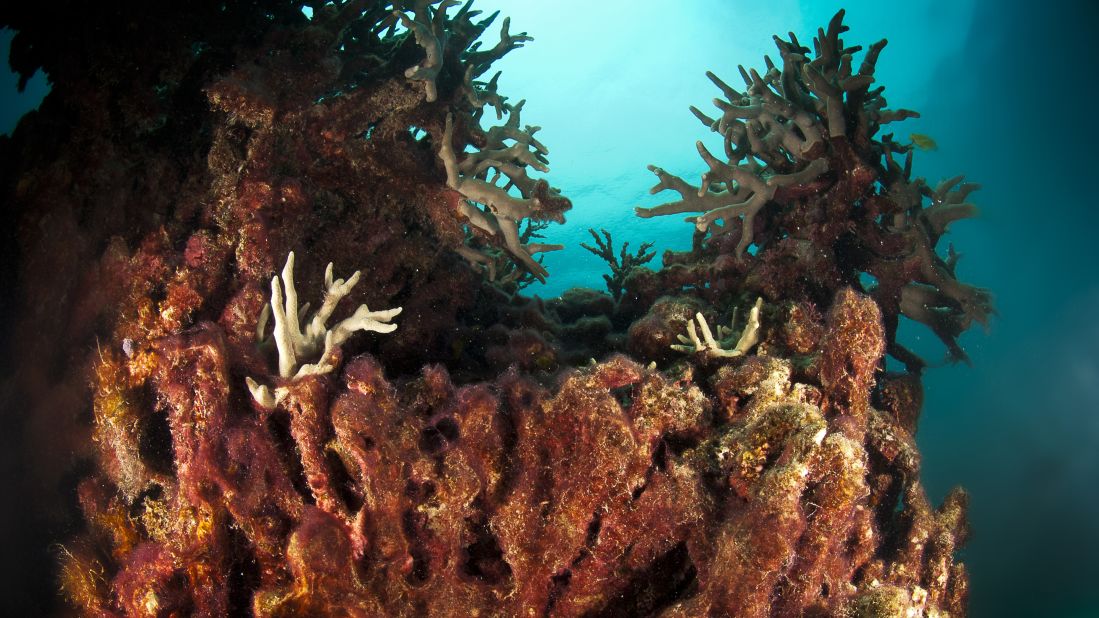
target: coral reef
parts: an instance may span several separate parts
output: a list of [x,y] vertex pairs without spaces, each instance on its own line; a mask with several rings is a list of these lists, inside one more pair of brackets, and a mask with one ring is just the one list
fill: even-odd
[[[2,146],[5,194],[21,227],[19,315],[12,346],[25,363],[10,384],[23,410],[27,495],[60,547],[58,581],[68,602],[84,615],[437,616],[956,616],[965,614],[968,576],[953,554],[967,536],[965,492],[957,490],[936,510],[922,489],[914,434],[922,402],[921,363],[895,340],[899,315],[920,319],[956,350],[956,335],[991,311],[986,293],[956,281],[953,261],[933,251],[950,222],[974,213],[958,178],[931,189],[911,176],[911,150],[873,132],[896,116],[870,87],[878,43],[854,76],[839,16],[817,37],[814,61],[794,38],[779,42],[784,68],[746,74],[746,94],[725,86],[720,120],[698,115],[725,137],[727,163],[700,149],[710,168],[700,189],[655,170],[683,199],[653,212],[698,212],[695,249],[648,270],[649,246],[615,257],[609,231],[589,249],[609,262],[608,293],[577,288],[548,301],[515,293],[522,284],[548,275],[535,255],[556,246],[534,241],[571,206],[544,178],[547,150],[497,89],[499,74],[481,83],[492,62],[531,39],[503,22],[497,45],[483,51],[476,41],[495,19],[451,0],[325,3],[238,5],[141,12],[128,21],[87,8],[58,23],[37,12],[0,14],[20,31],[12,55],[24,75],[42,65],[54,78],[54,91]],[[98,33],[84,55],[56,54],[49,42],[85,30]],[[298,289],[325,290],[315,313],[298,303]],[[903,375],[883,371],[887,351],[909,364]],[[504,124],[482,129],[487,105]],[[878,287],[861,289],[859,273],[875,275]]]
[[[665,266],[679,265],[695,272],[677,273],[672,285],[713,286],[715,294],[748,289],[773,300],[802,300],[824,305],[840,287],[850,286],[867,290],[884,310],[889,353],[915,372],[926,363],[895,340],[900,315],[925,324],[942,340],[953,360],[968,360],[956,338],[974,322],[987,325],[992,309],[989,292],[960,282],[955,278],[956,253],[943,258],[934,249],[952,222],[976,215],[976,208],[964,200],[979,186],[956,176],[931,189],[922,178],[911,178],[913,146],[896,143],[891,133],[874,139],[883,125],[919,115],[911,110],[887,110],[882,87],[873,87],[876,62],[887,41],[883,39],[868,48],[856,72],[852,57],[862,46],[846,47],[840,36],[845,30],[842,9],[813,40],[814,58],[792,32],[787,40],[774,36],[781,59],[781,68],[768,57],[764,74],[739,67],[746,89],[740,92],[712,73],[706,74],[725,96],[713,100],[721,115],[715,118],[692,106],[691,112],[708,128],[722,136],[725,158],[714,156],[700,140],[695,144],[707,168],[698,187],[655,166],[649,166],[659,180],[651,192],[675,191],[681,199],[650,208],[636,208],[641,217],[698,212],[688,219],[698,232],[693,253],[665,257]],[[904,155],[903,167],[895,158]]]

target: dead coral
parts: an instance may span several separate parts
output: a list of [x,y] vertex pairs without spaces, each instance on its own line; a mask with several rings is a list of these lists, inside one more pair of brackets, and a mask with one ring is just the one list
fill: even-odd
[[[828,310],[822,365],[845,372],[818,382],[797,372],[786,358],[752,355],[723,360],[712,381],[695,382],[691,369],[672,377],[619,356],[586,368],[564,370],[552,385],[541,385],[517,367],[488,382],[455,385],[443,367],[427,366],[415,377],[388,379],[380,363],[368,354],[351,359],[339,376],[309,375],[294,383],[280,410],[235,415],[229,368],[233,354],[214,324],[150,343],[153,365],[140,356],[111,359],[161,403],[171,432],[170,473],[146,475],[137,496],[125,503],[110,490],[120,470],[151,469],[153,463],[142,450],[115,450],[125,464],[86,481],[84,510],[100,531],[82,541],[110,548],[121,570],[74,547],[71,570],[111,572],[113,585],[106,589],[71,579],[84,608],[109,607],[135,614],[150,606],[220,608],[244,594],[256,615],[325,614],[335,609],[373,614],[449,615],[457,607],[484,615],[570,615],[630,611],[666,616],[799,614],[806,611],[838,615],[881,602],[884,590],[910,606],[954,616],[964,613],[966,575],[951,555],[965,538],[964,495],[955,493],[938,512],[929,506],[919,483],[919,457],[911,433],[893,416],[871,407],[869,388],[885,346],[874,301],[849,290]],[[248,581],[209,578],[250,563]],[[113,515],[125,509],[145,513],[139,521]]]
[[[687,324],[687,336],[678,335],[679,344],[672,344],[672,349],[681,352],[698,353],[710,358],[731,358],[746,355],[759,341],[760,318],[759,316],[763,298],[758,298],[753,306],[734,346],[731,337],[736,321],[736,310],[734,310],[730,328],[718,325],[718,336],[722,341],[716,340],[704,316],[699,312]],[[700,340],[699,333],[703,336]]]
[[[268,387],[278,387],[270,361],[255,344],[256,323],[267,300],[266,286],[290,251],[316,256],[299,262],[298,283],[305,289],[322,289],[326,262],[347,273],[360,266],[371,285],[350,290],[344,303],[405,309],[402,328],[385,339],[356,337],[343,343],[344,353],[378,352],[395,371],[415,372],[429,357],[461,365],[467,355],[454,353],[454,334],[475,308],[487,306],[481,274],[456,258],[469,227],[436,153],[449,112],[457,121],[454,147],[461,153],[489,143],[478,122],[485,104],[507,112],[497,80],[480,81],[496,60],[528,39],[471,7],[433,2],[284,2],[178,5],[154,0],[131,14],[80,5],[59,12],[44,5],[4,5],[0,21],[19,32],[11,55],[21,73],[48,72],[54,86],[47,99],[4,144],[3,197],[6,229],[13,230],[11,268],[24,283],[13,297],[12,354],[32,359],[3,395],[26,403],[13,417],[12,444],[28,474],[18,481],[34,530],[11,549],[20,556],[29,613],[44,613],[57,589],[51,579],[57,531],[77,529],[79,517],[69,505],[77,483],[95,469],[136,513],[144,502],[173,505],[173,496],[141,497],[142,492],[160,493],[172,470],[172,439],[163,402],[157,401],[147,379],[153,367],[174,357],[152,353],[152,342],[216,325],[230,358],[233,414],[254,414],[242,377],[272,375]],[[271,414],[278,439],[268,449],[240,431],[232,444],[235,467],[286,447],[285,434],[295,432],[282,409]],[[394,10],[443,32],[435,65]],[[540,181],[531,189],[552,212],[566,211],[569,202]],[[427,81],[404,76],[413,67],[429,70],[436,100],[427,102]],[[490,28],[503,33],[500,44],[481,49],[475,42]],[[232,515],[233,526],[269,528],[272,522]],[[71,550],[78,563],[101,549],[97,537],[94,550]],[[106,585],[73,577],[80,592]],[[173,519],[177,512],[156,505],[156,520]],[[477,248],[505,246],[503,239],[484,237]],[[247,482],[269,487],[263,469]],[[311,388],[329,378],[301,378]],[[259,493],[247,496],[261,509],[265,500]],[[267,543],[257,553],[275,552]]]

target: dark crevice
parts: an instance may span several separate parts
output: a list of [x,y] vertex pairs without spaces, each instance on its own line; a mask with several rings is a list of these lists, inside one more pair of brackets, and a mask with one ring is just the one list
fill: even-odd
[[458,423],[451,417],[444,417],[435,423],[436,429],[448,443],[453,443],[457,442],[460,436],[459,427]]
[[356,482],[352,477],[340,456],[335,451],[327,451],[325,457],[330,476],[331,483],[344,505],[349,512],[358,512],[364,502],[361,496],[355,489]]
[[255,556],[250,542],[237,526],[227,526],[232,559],[227,575],[228,597],[227,616],[252,616],[252,599],[255,592],[260,586],[261,582],[260,566]]
[[190,591],[190,596],[186,597],[182,596],[174,598],[169,597],[163,601],[157,609],[162,613],[157,615],[174,616],[192,616],[197,614],[195,600],[196,594],[194,589],[189,588],[186,573],[181,569],[177,569],[166,579],[165,588],[171,590],[179,590]]
[[148,295],[149,299],[154,305],[158,305],[167,298],[167,285],[163,282],[155,282],[150,290]]
[[936,542],[934,536],[928,540],[924,550],[920,556],[920,564],[918,573],[916,573],[917,579],[924,588],[930,588],[934,585],[926,580],[931,571],[931,565],[932,555],[936,553],[932,547]]
[[[677,457],[683,455],[683,453],[696,447],[701,441],[696,437],[671,434],[664,436],[663,440],[666,444],[668,450]],[[663,470],[663,461],[660,469]]]
[[668,436],[659,441],[658,445],[653,451],[651,458],[651,464],[650,469],[660,470],[662,472],[666,470],[666,460],[669,447]]
[[[786,461],[788,461],[790,456],[785,454],[792,448],[792,444],[788,439],[782,448],[771,448],[766,451],[766,456],[761,464],[762,470],[759,474],[760,479],[773,468],[780,458],[786,455]],[[765,443],[764,448],[768,447]]]
[[517,456],[518,434],[512,407],[506,404],[506,400],[500,404],[494,425],[500,437],[501,447],[501,464],[503,469],[493,495],[488,498],[491,505],[500,504],[511,492],[517,478],[518,467],[516,460]]
[[602,514],[597,510],[593,515],[586,532],[585,541],[585,547],[589,548],[594,547],[602,527]]
[[[169,421],[169,411],[162,406],[152,405],[143,407],[150,412],[142,416],[139,421],[138,434],[138,448],[141,460],[149,469],[157,473],[175,477],[175,470],[173,438]],[[150,392],[146,398],[155,401]]]
[[885,525],[881,527],[881,542],[875,553],[875,557],[889,563],[897,559],[908,542],[909,535],[913,522],[910,514],[900,511],[889,518]]
[[429,425],[422,430],[419,440],[419,447],[422,452],[427,455],[435,455],[443,452],[447,445],[446,439],[434,425]]
[[543,446],[538,449],[538,472],[532,494],[533,504],[540,504],[539,515],[541,521],[544,525],[554,507],[552,491],[554,484],[553,472],[555,468],[552,464],[551,458],[546,448]]
[[862,539],[859,530],[857,526],[852,526],[844,543],[844,552],[846,557],[854,557]]
[[297,445],[292,436],[290,428],[290,417],[288,413],[277,409],[269,414],[266,422],[267,428],[276,445],[276,452],[280,454],[280,458],[286,469],[295,489],[309,505],[315,505],[315,500],[306,480],[299,450]]
[[781,606],[781,602],[792,585],[787,576],[787,571],[785,566],[772,587],[769,599],[769,606],[773,608]]
[[568,586],[572,576],[572,571],[567,569],[551,577],[549,594],[546,607],[543,615],[547,617],[551,615],[556,604],[563,595]]
[[652,562],[646,569],[636,572],[630,579],[627,585],[615,598],[602,608],[586,614],[586,618],[622,618],[658,615],[663,609],[676,602],[689,597],[697,591],[697,570],[692,561],[685,543],[681,542],[670,550]]
[[876,504],[872,504],[876,528],[881,531],[883,542],[878,551],[878,556],[893,556],[903,544],[908,525],[904,514],[903,485],[903,476],[895,471],[892,466],[880,453],[873,449],[869,449],[868,457],[870,470],[874,472],[875,485],[873,494],[877,497]]
[[483,513],[483,500],[479,497],[475,502],[475,508],[479,514],[475,519],[467,520],[468,525],[474,539],[472,543],[464,547],[460,568],[462,574],[479,582],[491,585],[498,585],[509,581],[512,576],[512,569],[504,559],[502,550]]
[[441,454],[458,441],[460,435],[459,426],[453,418],[445,417],[424,428],[421,432],[419,443],[420,450],[428,455],[437,455]]
[[161,498],[163,494],[163,489],[161,485],[157,483],[150,483],[135,499],[131,504],[129,508],[129,513],[130,518],[136,521],[140,521],[142,515],[145,510],[147,501],[155,501]]
[[412,560],[412,567],[405,576],[406,582],[415,587],[423,586],[430,578],[431,572],[428,553],[425,548],[426,523],[426,515],[408,509],[402,516],[402,527],[409,545],[409,553]]
[[651,461],[650,465],[646,471],[644,478],[641,484],[633,489],[631,493],[631,499],[636,502],[644,493],[648,487],[656,470],[665,471],[666,467],[667,445],[665,440],[661,439],[658,443],[651,456]]
[[584,543],[570,563],[570,569],[575,569],[585,562],[592,554],[592,549],[597,542],[602,526],[602,515],[598,509],[593,513],[586,530]]
[[435,496],[437,490],[434,482],[429,480],[421,483],[409,478],[405,484],[404,495],[417,504],[422,504]]
[[852,575],[851,582],[858,586],[864,582],[866,571],[867,565],[863,564],[865,565],[860,566],[854,571]]
[[616,400],[623,410],[627,410],[632,405],[633,397],[634,385],[629,384],[619,387],[610,389],[610,393]]

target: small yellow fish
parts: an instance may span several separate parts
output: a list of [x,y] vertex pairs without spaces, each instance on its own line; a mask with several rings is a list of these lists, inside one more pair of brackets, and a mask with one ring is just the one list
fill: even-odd
[[913,145],[922,150],[929,151],[937,150],[938,148],[937,143],[929,135],[917,133],[913,133],[909,135]]

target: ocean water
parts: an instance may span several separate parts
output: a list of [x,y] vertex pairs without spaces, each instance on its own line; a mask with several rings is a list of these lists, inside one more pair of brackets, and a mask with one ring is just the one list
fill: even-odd
[[[1095,178],[1099,167],[1096,70],[1091,42],[1099,26],[1095,2],[1060,0],[1032,4],[987,0],[884,2],[694,0],[671,3],[606,0],[477,0],[480,9],[499,8],[512,18],[512,32],[527,31],[537,39],[500,61],[500,91],[514,100],[527,98],[522,122],[545,127],[538,137],[550,147],[551,179],[575,203],[565,225],[548,228],[546,241],[567,244],[567,250],[546,255],[550,281],[527,289],[546,298],[578,285],[601,288],[605,263],[579,247],[591,228],[608,228],[617,243],[652,241],[659,252],[690,246],[691,227],[676,217],[637,219],[632,208],[660,204],[666,196],[647,194],[655,179],[645,168],[652,163],[692,180],[704,169],[693,146],[696,139],[713,139],[686,109],[693,104],[705,110],[717,92],[703,74],[707,69],[733,82],[739,64],[760,68],[764,54],[776,55],[770,35],[792,31],[804,42],[841,7],[847,8],[847,44],[867,44],[888,37],[876,76],[892,106],[919,110],[923,117],[892,126],[901,137],[916,132],[934,137],[939,149],[916,154],[915,173],[933,182],[961,173],[984,187],[972,196],[983,216],[954,226],[948,239],[963,255],[958,278],[994,291],[998,313],[988,332],[970,331],[961,339],[973,363],[932,368],[924,375],[927,394],[918,436],[923,455],[923,479],[934,502],[959,483],[970,491],[973,538],[960,554],[970,570],[973,616],[1099,616],[1099,247],[1099,207]],[[9,132],[21,112],[35,104],[48,86],[38,77],[21,97],[15,94],[13,77],[5,84],[1,131]],[[917,325],[905,325],[900,338],[930,360],[944,356],[935,337]],[[0,40],[6,56],[10,32]]]

